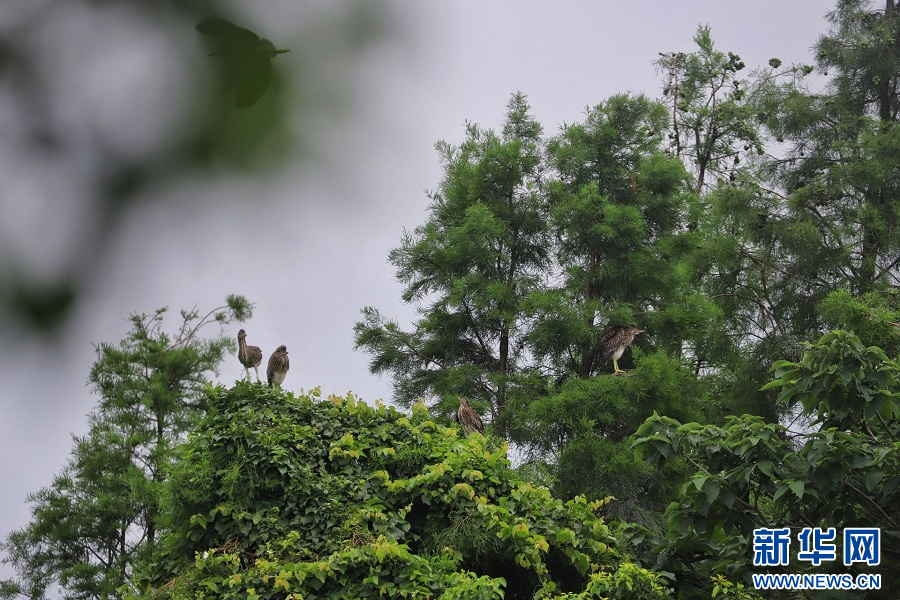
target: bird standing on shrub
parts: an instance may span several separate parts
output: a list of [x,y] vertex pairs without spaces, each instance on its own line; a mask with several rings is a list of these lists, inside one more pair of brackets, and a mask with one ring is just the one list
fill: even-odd
[[277,49],[271,41],[221,18],[208,18],[197,24],[195,28],[200,33],[216,40],[218,46],[210,56],[220,56],[229,85],[234,89],[236,105],[241,108],[252,107],[261,97],[269,86],[272,75],[271,59],[278,55],[289,51],[284,49]]
[[614,369],[613,375],[621,375],[626,373],[626,371],[619,369],[617,362],[624,352],[632,343],[636,335],[644,331],[636,327],[615,326],[609,329],[604,337],[604,344],[602,353],[600,359],[601,364],[604,364],[612,357]]
[[472,432],[476,431],[483,434],[484,430],[484,426],[478,414],[471,408],[468,400],[460,396],[459,401],[460,405],[457,412],[457,418],[465,433],[467,438]]
[[280,345],[271,356],[268,362],[267,371],[267,379],[269,387],[281,386],[289,369],[289,365],[288,352],[285,345]]
[[239,348],[238,351],[238,359],[245,369],[247,379],[249,379],[249,368],[253,367],[256,372],[257,381],[260,381],[258,367],[262,363],[263,354],[260,348],[256,346],[248,346],[246,343],[246,333],[244,329],[240,329],[237,335]]

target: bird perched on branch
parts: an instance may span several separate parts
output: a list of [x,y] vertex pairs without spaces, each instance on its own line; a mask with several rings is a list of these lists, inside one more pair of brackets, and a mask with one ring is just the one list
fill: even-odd
[[459,401],[460,405],[457,412],[457,418],[465,433],[467,438],[472,432],[476,431],[483,434],[484,430],[484,426],[478,414],[471,408],[468,400],[460,396]]
[[247,379],[249,379],[249,368],[253,367],[256,372],[257,381],[260,381],[258,367],[262,363],[263,354],[261,350],[258,346],[248,346],[246,343],[246,333],[244,329],[240,329],[237,335],[239,348],[238,351],[238,359],[245,369]]
[[636,335],[645,331],[636,327],[614,326],[607,331],[604,337],[603,349],[600,358],[601,364],[604,364],[612,357],[614,369],[613,374],[618,375],[625,374],[626,371],[619,369],[617,361],[622,356],[624,352],[632,343]]
[[267,380],[269,387],[281,386],[289,369],[289,365],[288,352],[285,345],[281,345],[273,353],[268,361],[267,372]]
[[234,89],[236,105],[241,108],[251,107],[260,99],[270,84],[272,73],[272,58],[289,50],[277,49],[271,41],[221,18],[208,18],[198,23],[195,28],[198,32],[215,40],[218,46],[209,56],[220,56],[228,84]]

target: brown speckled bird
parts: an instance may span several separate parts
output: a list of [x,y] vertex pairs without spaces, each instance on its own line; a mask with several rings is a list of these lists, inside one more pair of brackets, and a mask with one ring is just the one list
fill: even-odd
[[288,352],[285,345],[281,345],[273,353],[268,361],[267,372],[267,379],[269,387],[281,386],[289,369],[289,365]]
[[239,348],[238,351],[238,359],[245,369],[247,379],[250,379],[249,370],[252,366],[256,373],[257,381],[260,381],[258,368],[262,361],[263,354],[260,348],[256,346],[248,346],[246,343],[246,333],[244,329],[240,329],[237,336]]
[[613,375],[621,375],[626,373],[626,371],[619,369],[617,361],[622,356],[624,352],[632,343],[636,335],[644,331],[636,327],[614,326],[607,331],[604,337],[604,344],[600,359],[601,364],[605,364],[611,357],[613,361],[614,370]]
[[484,430],[484,426],[478,414],[471,408],[468,400],[460,396],[459,401],[460,405],[457,412],[457,418],[465,433],[467,438],[472,432],[476,431],[483,434]]

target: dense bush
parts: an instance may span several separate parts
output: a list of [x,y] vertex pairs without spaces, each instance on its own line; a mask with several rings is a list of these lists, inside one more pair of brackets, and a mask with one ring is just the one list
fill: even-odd
[[[798,431],[750,415],[730,416],[722,426],[691,422],[683,424],[669,417],[654,415],[638,430],[634,448],[656,464],[678,457],[694,465],[696,472],[683,485],[678,499],[667,508],[669,531],[660,556],[660,567],[675,573],[681,598],[707,598],[710,579],[720,574],[749,583],[753,572],[880,574],[882,589],[828,597],[894,600],[900,587],[900,534],[897,517],[900,507],[900,363],[875,346],[865,346],[855,334],[840,329],[824,334],[816,344],[807,344],[801,361],[776,361],[774,371],[776,379],[765,387],[778,391],[778,400],[798,413],[798,421],[807,425]],[[882,531],[880,562],[876,565],[858,564],[844,565],[842,560],[827,561],[819,566],[795,557],[786,566],[754,567],[752,533],[755,528],[784,528],[796,533],[807,527],[835,528],[876,527]]]
[[614,534],[598,513],[605,503],[577,497],[565,503],[552,497],[546,489],[521,481],[510,468],[504,443],[476,434],[462,440],[458,431],[431,419],[425,406],[417,403],[409,417],[391,407],[366,405],[352,396],[321,399],[317,390],[301,397],[255,384],[239,383],[232,389],[212,389],[208,415],[173,465],[166,501],[170,532],[151,562],[143,566],[145,596],[180,598],[349,598],[388,597],[501,598],[564,597],[661,598],[669,596],[659,577],[632,563],[617,545]]

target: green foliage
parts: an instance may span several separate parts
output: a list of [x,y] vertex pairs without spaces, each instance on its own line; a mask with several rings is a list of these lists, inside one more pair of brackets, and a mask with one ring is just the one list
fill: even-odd
[[607,572],[595,573],[590,576],[590,580],[584,592],[561,594],[553,597],[568,600],[586,600],[594,598],[615,599],[622,599],[639,598],[649,600],[661,600],[672,597],[672,591],[663,585],[655,574],[632,563],[624,562],[613,572]]
[[[778,58],[745,79],[737,77],[744,65],[736,55],[715,50],[708,27],[701,27],[695,37],[696,52],[663,54],[658,64],[665,77],[663,94],[670,109],[670,137],[676,156],[682,157],[693,174],[702,207],[695,222],[701,248],[693,265],[708,295],[721,312],[720,331],[706,336],[703,345],[707,365],[724,371],[727,380],[748,382],[746,386],[723,387],[725,412],[758,414],[773,422],[784,416],[772,395],[757,394],[775,357],[799,360],[799,343],[815,339],[824,328],[819,307],[831,293],[842,289],[858,297],[886,293],[900,281],[896,273],[900,238],[892,224],[900,220],[897,188],[898,152],[896,125],[900,104],[897,82],[900,28],[896,10],[875,10],[870,1],[842,1],[828,17],[832,28],[817,44],[817,65],[830,79],[824,93],[808,89],[806,81],[814,69],[807,65],[784,66]],[[850,323],[829,323],[829,327],[849,327]]]
[[592,497],[615,496],[618,501],[610,506],[610,515],[659,528],[660,517],[666,505],[674,495],[683,476],[683,466],[671,465],[659,472],[635,457],[630,448],[630,436],[647,417],[656,410],[688,419],[700,418],[701,413],[698,402],[705,394],[704,386],[691,371],[661,352],[641,357],[628,377],[599,377],[569,380],[554,393],[514,407],[516,415],[513,428],[513,440],[524,439],[538,455],[557,457],[553,467],[553,489],[564,498],[582,493]]
[[883,348],[889,356],[898,356],[900,352],[900,291],[893,289],[881,293],[871,292],[857,299],[845,290],[837,290],[829,294],[820,305],[820,312],[825,323],[830,329],[844,329],[852,331],[866,344]]
[[692,189],[698,196],[689,215],[693,252],[686,254],[682,269],[689,270],[693,291],[703,290],[702,300],[690,303],[695,309],[689,328],[694,339],[690,347],[697,372],[719,377],[715,384],[722,393],[709,419],[720,420],[720,415],[749,412],[775,422],[780,418],[773,397],[756,395],[756,389],[763,384],[773,356],[794,357],[789,351],[817,324],[815,307],[820,295],[808,302],[797,302],[797,292],[809,293],[825,255],[808,250],[820,242],[811,229],[782,221],[785,197],[777,192],[780,187],[761,166],[770,141],[760,122],[769,89],[798,75],[796,67],[783,68],[780,59],[769,60],[769,67],[742,78],[744,63],[735,53],[716,50],[709,27],[701,26],[694,37],[696,51],[663,53],[656,65],[664,74],[663,98],[669,110],[669,137],[671,150],[682,159],[693,177]]
[[663,598],[667,589],[657,575],[629,563],[603,519],[596,514],[604,504],[577,497],[565,502],[553,498],[547,490],[519,480],[510,468],[505,445],[478,434],[460,440],[458,432],[435,421],[421,402],[414,405],[410,417],[386,406],[369,406],[351,396],[320,398],[318,390],[299,396],[240,381],[233,389],[212,389],[209,412],[173,466],[166,503],[169,533],[154,558],[144,564],[143,597],[198,598],[363,598],[386,597],[509,598],[556,597],[555,593],[584,593],[584,597]]
[[[783,66],[779,58],[744,80],[740,56],[716,50],[708,26],[697,29],[695,52],[662,54],[658,64],[665,77],[662,104],[642,95],[613,95],[547,139],[522,94],[513,94],[499,132],[468,123],[462,144],[437,143],[444,172],[424,222],[389,253],[407,302],[416,305],[421,317],[407,330],[369,306],[355,327],[355,346],[370,353],[372,372],[391,374],[396,398],[412,415],[348,398],[289,395],[245,382],[231,389],[203,389],[231,342],[224,338],[199,341],[200,326],[246,319],[251,308],[240,296],[208,314],[182,313],[185,325],[172,336],[161,330],[163,312],[132,318],[133,332],[118,346],[101,344],[90,381],[102,397],[88,436],[76,439],[71,461],[52,485],[31,496],[35,519],[3,545],[21,580],[0,582],[0,597],[43,597],[56,584],[73,598],[122,595],[180,597],[665,598],[672,594],[662,577],[673,577],[682,598],[757,598],[738,581],[750,573],[752,528],[871,525],[883,529],[885,591],[900,586],[897,550],[900,316],[897,292],[900,219],[900,17],[892,1],[880,12],[863,0],[842,0],[829,16],[832,29],[817,45],[817,66],[832,78],[822,94],[805,88],[811,65]],[[607,326],[635,324],[646,330],[621,360],[630,376],[608,377],[599,359]],[[445,423],[463,394],[491,425],[488,435],[462,439]],[[511,471],[503,438],[513,442],[526,463]],[[172,450],[210,409],[189,444]],[[629,520],[608,525],[596,514]]]
[[[442,142],[437,145],[446,171],[439,192],[433,194],[427,223],[404,235],[401,246],[391,251],[390,260],[397,268],[398,279],[404,284],[403,301],[421,305],[423,316],[409,333],[371,307],[363,310],[364,320],[355,326],[356,347],[372,353],[371,371],[393,373],[395,398],[401,405],[409,407],[420,397],[437,398],[439,405],[448,395],[465,395],[496,419],[503,412],[509,397],[540,385],[522,369],[522,300],[537,284],[537,275],[548,259],[545,211],[535,185],[540,163],[539,149],[541,126],[529,114],[525,96],[516,93],[510,101],[501,134],[469,123],[465,140],[458,148]],[[456,405],[449,403],[437,409],[447,415]]]
[[131,583],[134,562],[155,545],[160,519],[159,508],[161,489],[173,456],[172,448],[201,417],[205,403],[202,388],[233,343],[221,334],[209,340],[199,337],[205,327],[217,323],[221,327],[250,316],[252,307],[240,296],[229,296],[226,304],[202,316],[195,310],[181,312],[181,326],[173,335],[164,331],[164,308],[151,315],[131,315],[132,331],[118,344],[99,344],[89,380],[100,397],[97,409],[90,415],[88,435],[74,438],[74,447],[68,463],[50,485],[27,497],[32,506],[32,520],[25,528],[12,532],[2,545],[5,560],[17,570],[18,579],[2,582],[0,598],[43,598],[58,585],[67,598],[117,598]]
[[[669,533],[660,561],[680,577],[684,591],[713,575],[746,576],[752,568],[751,531],[758,527],[826,527],[869,526],[882,528],[882,564],[874,569],[883,575],[883,590],[896,590],[900,561],[897,551],[900,472],[897,449],[900,432],[900,366],[878,347],[865,347],[855,335],[836,330],[823,336],[816,344],[809,344],[800,362],[778,361],[774,368],[776,379],[765,387],[779,390],[779,400],[789,405],[799,404],[812,425],[810,430],[798,433],[749,415],[729,417],[724,426],[682,423],[656,414],[640,428],[633,448],[647,458],[660,463],[680,456],[696,467],[696,472],[682,488],[679,499],[668,508]],[[790,572],[802,571],[810,566],[792,563]],[[839,566],[831,568],[854,571],[856,567]],[[871,593],[870,598],[893,597]]]
[[[799,256],[811,258],[817,269],[807,271],[815,286],[802,295],[818,292],[813,301],[817,302],[838,286],[859,295],[897,285],[896,258],[900,245],[900,235],[892,225],[900,216],[897,170],[900,165],[897,151],[900,134],[897,125],[900,114],[900,92],[897,84],[900,60],[900,17],[896,10],[874,11],[871,2],[860,0],[842,1],[828,17],[832,28],[817,44],[817,63],[821,71],[832,75],[825,93],[811,93],[805,88],[802,72],[794,79],[780,84],[768,81],[758,99],[760,119],[774,136],[790,147],[786,157],[770,161],[769,172],[780,188],[787,191],[790,202],[780,217],[790,229],[778,240]],[[806,238],[806,244],[791,247],[787,233]]]
[[881,348],[873,346],[865,347],[854,334],[838,330],[824,335],[816,345],[809,345],[800,362],[778,361],[773,368],[777,379],[765,388],[780,388],[779,399],[783,403],[801,403],[805,413],[815,416],[814,424],[824,429],[848,430],[862,432],[875,443],[894,439],[894,425],[900,425],[900,405],[898,401],[898,384],[900,380],[900,364],[889,359]]
[[[694,191],[699,194],[708,186],[707,180],[710,176],[733,181],[742,172],[741,161],[750,153],[763,154],[763,147],[750,98],[752,90],[746,81],[738,78],[737,73],[746,67],[740,57],[730,52],[725,53],[715,49],[709,26],[700,26],[693,39],[698,49],[693,53],[674,52],[661,54],[656,64],[658,69],[665,73],[663,96],[670,108],[669,141],[675,155],[688,163],[695,175]],[[774,58],[770,63],[776,69],[781,63]]]
[[746,588],[742,583],[734,583],[728,580],[723,575],[717,575],[712,578],[713,587],[710,597],[716,599],[753,600],[761,597],[751,589]]
[[[356,325],[356,346],[372,354],[371,371],[392,374],[396,399],[405,407],[424,396],[443,418],[456,408],[455,395],[467,395],[477,411],[490,415],[493,432],[514,442],[535,473],[566,498],[586,493],[593,497],[617,496],[616,515],[659,528],[659,517],[673,490],[674,472],[655,473],[631,453],[626,439],[654,409],[687,418],[698,413],[706,391],[695,372],[715,362],[709,353],[721,314],[714,303],[696,290],[701,275],[695,267],[699,236],[688,227],[697,200],[687,187],[688,176],[680,160],[660,150],[667,114],[664,106],[642,95],[618,94],[589,109],[583,121],[565,126],[556,138],[541,139],[541,126],[530,117],[524,97],[517,93],[510,102],[502,135],[470,125],[459,148],[439,143],[446,173],[426,221],[389,255],[405,288],[402,300],[418,304],[422,317],[408,332],[373,308],[363,309],[364,320]],[[637,324],[649,332],[637,340],[622,364],[635,368],[628,379],[600,378],[605,332],[612,325]]]
[[552,271],[545,272],[545,285],[530,296],[526,305],[530,319],[528,345],[559,384],[570,377],[588,378],[600,372],[604,332],[609,325],[629,325],[639,321],[644,328],[654,325],[654,335],[677,354],[681,352],[681,343],[692,334],[691,326],[709,319],[708,313],[688,316],[685,308],[699,308],[690,289],[690,274],[684,268],[684,259],[695,247],[684,228],[690,202],[685,185],[687,175],[680,161],[658,151],[665,117],[665,107],[642,96],[617,95],[589,110],[584,122],[570,125],[548,143],[547,160],[557,175],[544,186],[552,212],[552,233],[558,241],[555,252],[562,283],[555,284]]
[[[195,309],[180,312],[181,326],[172,335],[163,329],[167,308],[158,309],[153,315],[135,314],[130,317],[132,328],[127,337],[117,345],[102,343],[95,348],[98,357],[91,370],[89,381],[100,397],[100,411],[115,417],[123,427],[131,428],[127,435],[140,436],[134,441],[138,445],[160,445],[186,431],[202,412],[204,399],[203,389],[227,352],[234,349],[234,340],[223,335],[221,329],[233,322],[241,322],[252,315],[252,306],[242,297],[230,295],[225,304],[202,315]],[[220,325],[220,334],[214,339],[199,340],[199,331],[213,324]],[[144,454],[144,462],[156,462]]]

